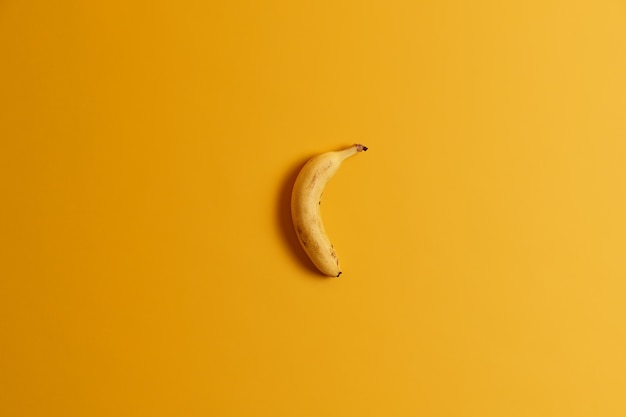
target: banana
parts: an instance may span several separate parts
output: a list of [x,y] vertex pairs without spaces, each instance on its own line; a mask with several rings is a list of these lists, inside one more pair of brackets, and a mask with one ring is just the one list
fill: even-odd
[[337,255],[323,225],[320,212],[321,196],[328,182],[338,170],[343,161],[359,152],[369,149],[361,144],[355,144],[345,149],[320,154],[308,161],[297,176],[292,192],[291,207],[293,223],[299,240],[304,250],[317,268],[327,276],[338,277],[342,274]]

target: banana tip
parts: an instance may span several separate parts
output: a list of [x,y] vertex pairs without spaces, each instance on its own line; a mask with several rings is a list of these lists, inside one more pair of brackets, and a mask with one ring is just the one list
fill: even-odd
[[367,149],[369,148],[361,144],[356,144],[357,152],[365,151],[369,150]]
[[341,270],[336,277],[337,278],[342,274]]

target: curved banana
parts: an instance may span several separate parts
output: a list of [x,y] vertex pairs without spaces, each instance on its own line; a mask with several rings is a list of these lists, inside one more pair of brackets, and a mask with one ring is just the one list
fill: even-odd
[[337,255],[326,233],[321,219],[320,208],[322,194],[328,182],[336,172],[345,159],[359,152],[369,149],[361,144],[354,144],[348,148],[338,151],[323,153],[309,160],[301,170],[295,182],[292,193],[291,206],[293,223],[299,240],[303,248],[316,267],[324,274],[333,277],[340,277],[341,272]]

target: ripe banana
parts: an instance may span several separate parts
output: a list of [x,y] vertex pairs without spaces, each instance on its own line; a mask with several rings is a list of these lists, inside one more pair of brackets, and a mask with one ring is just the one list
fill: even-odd
[[336,172],[345,159],[369,148],[360,144],[355,144],[347,148],[339,151],[322,153],[308,161],[297,176],[293,189],[291,203],[292,218],[297,236],[304,250],[318,269],[326,275],[338,278],[341,274],[338,257],[328,237],[323,225],[320,212],[321,196],[328,182]]

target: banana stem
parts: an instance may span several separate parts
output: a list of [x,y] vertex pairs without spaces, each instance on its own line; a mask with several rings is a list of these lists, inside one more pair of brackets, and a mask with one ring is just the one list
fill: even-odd
[[355,144],[351,146],[350,147],[343,150],[339,151],[339,156],[340,156],[342,160],[354,155],[355,153],[363,151],[367,151],[367,147],[361,144]]

